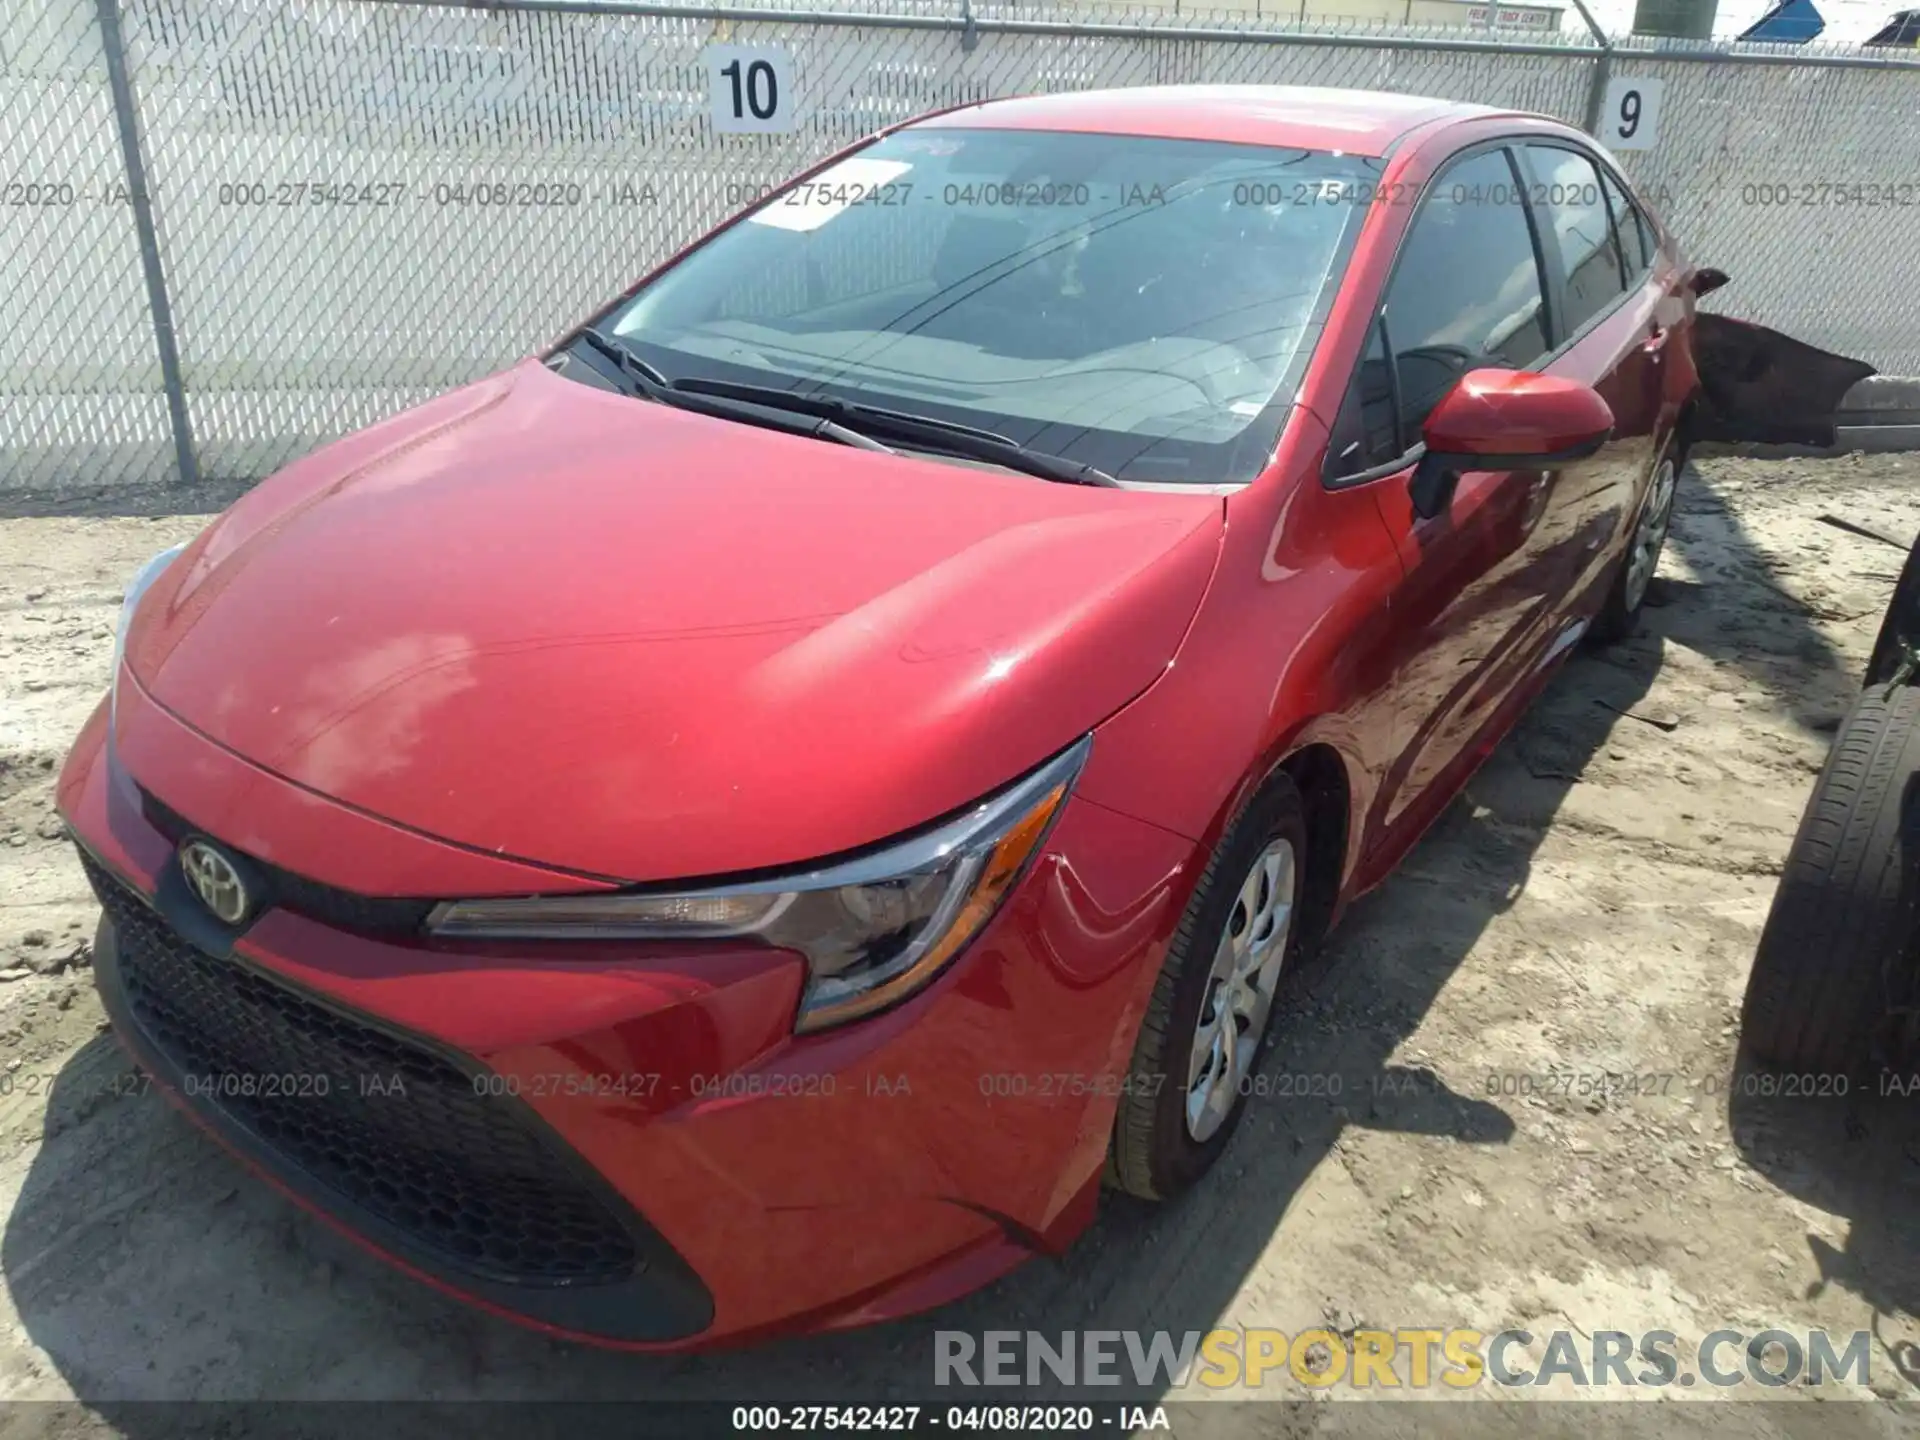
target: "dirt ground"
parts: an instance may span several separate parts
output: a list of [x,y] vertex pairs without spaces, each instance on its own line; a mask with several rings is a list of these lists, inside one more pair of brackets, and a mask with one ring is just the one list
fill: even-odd
[[[1833,460],[1703,460],[1692,469],[1642,634],[1609,652],[1581,652],[1397,876],[1355,909],[1287,1011],[1264,1071],[1339,1075],[1340,1098],[1257,1098],[1219,1171],[1187,1200],[1159,1212],[1109,1198],[1097,1227],[1059,1262],[1039,1262],[938,1315],[875,1330],[696,1358],[635,1357],[571,1348],[462,1309],[365,1259],[250,1179],[155,1096],[121,1092],[122,1062],[91,990],[87,943],[96,913],[52,806],[55,767],[105,683],[120,582],[152,551],[195,532],[205,517],[49,517],[0,520],[0,1382],[0,1400],[84,1400],[85,1410],[8,1407],[0,1432],[141,1435],[144,1400],[463,1397],[877,1401],[926,1393],[936,1328],[1445,1327],[1675,1331],[1686,1344],[1718,1328],[1875,1332],[1872,1389],[1885,1399],[1919,1394],[1920,1250],[1920,1100],[1768,1101],[1728,1091],[1745,976],[1794,825],[1861,671],[1902,554],[1820,520],[1833,514],[1902,540],[1920,529],[1920,456],[1854,456]],[[1668,1076],[1652,1095],[1583,1095],[1577,1076]],[[1891,1407],[1849,1407],[1879,1434],[1902,1428]],[[1233,1433],[1276,1433],[1260,1411],[1237,1408]],[[1263,1396],[1306,1396],[1306,1388],[1270,1375]],[[1789,1433],[1790,1423],[1755,1414],[1753,1434]]]

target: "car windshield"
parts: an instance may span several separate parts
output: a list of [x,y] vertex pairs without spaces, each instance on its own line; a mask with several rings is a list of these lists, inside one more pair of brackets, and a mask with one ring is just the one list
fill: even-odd
[[1270,456],[1379,162],[1337,154],[1225,143],[1038,131],[934,128],[893,134],[776,195],[646,284],[600,326],[667,376],[777,387],[966,424],[1135,482],[1212,483],[1250,480]]

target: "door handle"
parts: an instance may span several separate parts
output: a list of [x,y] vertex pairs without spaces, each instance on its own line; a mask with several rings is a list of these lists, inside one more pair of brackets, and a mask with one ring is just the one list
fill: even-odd
[[1663,350],[1671,331],[1656,325],[1652,330],[1649,336],[1642,344],[1641,348],[1644,354],[1657,355]]

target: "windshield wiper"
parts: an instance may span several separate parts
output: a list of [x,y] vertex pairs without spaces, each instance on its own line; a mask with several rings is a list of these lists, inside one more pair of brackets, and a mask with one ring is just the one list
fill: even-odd
[[671,382],[677,393],[729,399],[818,417],[886,434],[897,440],[919,443],[931,449],[982,461],[1056,482],[1119,488],[1122,482],[1096,467],[1030,448],[1001,434],[933,417],[877,407],[818,394],[803,394],[777,388],[729,381],[691,377]]
[[880,453],[895,453],[892,447],[839,422],[834,416],[821,415],[813,425],[796,425],[783,418],[792,407],[764,405],[751,396],[706,395],[686,388],[685,382],[675,382],[621,342],[592,327],[583,327],[578,336],[618,366],[621,375],[631,384],[632,393],[691,412],[778,429]]
[[617,365],[624,375],[648,389],[669,389],[673,385],[666,375],[623,344],[589,325],[579,332],[580,337]]

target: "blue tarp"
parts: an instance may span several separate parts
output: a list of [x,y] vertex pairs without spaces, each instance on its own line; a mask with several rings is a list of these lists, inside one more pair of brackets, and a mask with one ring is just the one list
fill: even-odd
[[1799,44],[1809,42],[1824,31],[1824,21],[1811,0],[1779,0],[1759,21],[1740,34],[1739,39],[1780,44]]

